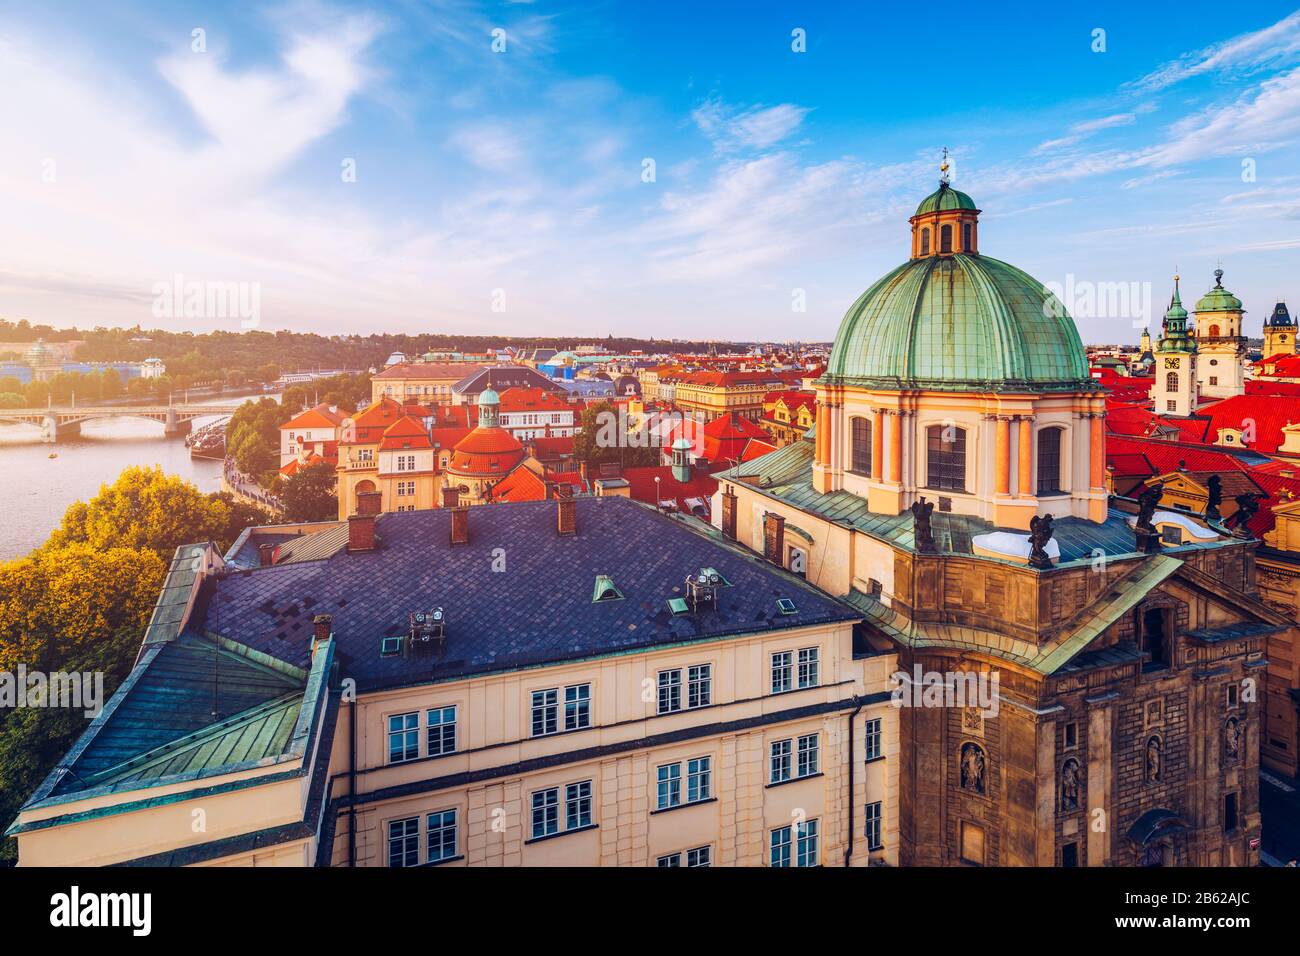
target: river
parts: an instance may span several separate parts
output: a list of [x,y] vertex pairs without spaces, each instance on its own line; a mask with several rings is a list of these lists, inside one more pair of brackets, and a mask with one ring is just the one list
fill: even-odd
[[[0,425],[0,500],[7,515],[0,541],[0,561],[20,556],[43,544],[73,502],[93,498],[102,485],[112,483],[126,466],[161,466],[166,472],[186,479],[206,493],[220,490],[221,462],[191,458],[183,436],[162,437],[162,424],[142,419],[120,418],[85,422],[79,436],[61,437],[55,445],[42,443],[38,426]],[[264,397],[257,395],[226,394],[190,404],[226,404],[239,399]],[[211,419],[196,419],[196,428]]]

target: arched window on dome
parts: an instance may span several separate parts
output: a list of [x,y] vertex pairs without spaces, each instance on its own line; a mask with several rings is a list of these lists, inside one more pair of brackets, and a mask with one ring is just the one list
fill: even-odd
[[953,237],[951,224],[945,224],[941,227],[940,238],[940,254],[952,253],[952,243]]
[[921,232],[921,240],[920,251],[921,255],[928,255],[930,250],[930,232],[929,228],[923,228]]
[[872,460],[872,423],[868,418],[857,416],[851,419],[851,455],[850,470],[857,474],[867,476],[871,475]]
[[936,425],[927,427],[927,487],[936,490],[965,491],[966,459],[966,433],[964,429],[950,425]]
[[1171,393],[1179,391],[1179,377],[1177,372],[1169,372],[1166,376],[1166,391]]
[[968,222],[963,224],[962,231],[962,251],[968,253],[973,251],[973,225]]
[[1063,429],[1056,427],[1044,427],[1037,432],[1037,495],[1058,495],[1061,491],[1061,450]]

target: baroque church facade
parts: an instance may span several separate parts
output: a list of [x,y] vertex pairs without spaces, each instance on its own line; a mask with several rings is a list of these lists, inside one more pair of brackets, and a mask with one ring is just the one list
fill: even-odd
[[[945,178],[911,218],[911,257],[864,292],[842,320],[825,375],[817,382],[816,424],[802,440],[723,472],[713,513],[722,533],[855,605],[865,617],[857,638],[862,649],[893,649],[899,658],[899,860],[902,865],[1256,865],[1259,833],[1258,760],[1266,640],[1293,624],[1257,597],[1254,541],[1224,526],[1212,501],[1203,514],[1162,511],[1158,491],[1135,501],[1108,497],[1105,487],[1104,404],[1073,321],[1042,283],[980,251],[979,208]],[[1179,358],[1177,391],[1184,396],[1198,385],[1192,341],[1176,293],[1156,359]],[[1201,310],[1221,322],[1216,336],[1203,329],[1202,344],[1236,348],[1233,304],[1221,295]],[[948,692],[933,699],[917,690],[936,681]],[[980,688],[978,700],[951,691]]]

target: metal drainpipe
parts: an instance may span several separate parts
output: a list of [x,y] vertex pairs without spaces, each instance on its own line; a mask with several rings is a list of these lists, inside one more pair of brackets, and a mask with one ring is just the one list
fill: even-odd
[[856,809],[854,805],[855,770],[856,759],[854,741],[854,727],[856,718],[865,704],[861,697],[855,695],[856,706],[849,718],[848,735],[849,764],[848,771],[848,795],[847,799],[848,815],[848,841],[844,859],[844,864],[846,868],[850,865],[855,835],[854,821],[856,816]]
[[349,847],[348,864],[350,868],[356,866],[356,735],[356,718],[357,702],[355,698],[349,703],[350,725],[349,787]]

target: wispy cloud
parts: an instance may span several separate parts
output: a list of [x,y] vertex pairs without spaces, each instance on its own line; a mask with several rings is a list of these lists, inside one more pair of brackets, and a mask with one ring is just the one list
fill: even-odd
[[703,134],[711,140],[719,152],[730,152],[745,149],[767,149],[786,139],[800,127],[810,109],[787,103],[769,107],[755,106],[744,109],[734,109],[715,98],[706,101],[692,112],[692,119]]
[[1150,91],[1162,89],[1196,76],[1220,71],[1248,73],[1269,67],[1282,67],[1300,54],[1300,10],[1266,28],[1241,35],[1187,54],[1172,62],[1165,64],[1131,84],[1133,88]]

